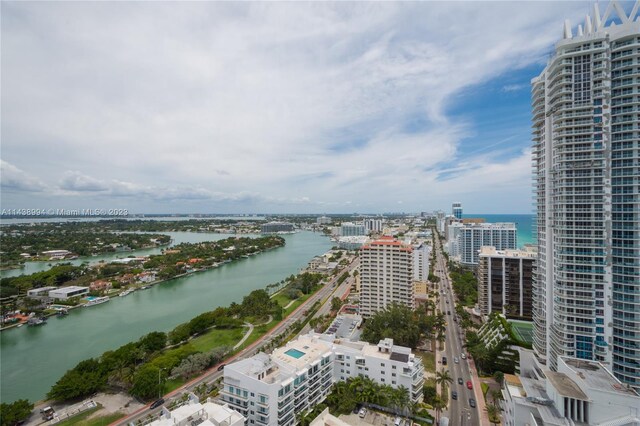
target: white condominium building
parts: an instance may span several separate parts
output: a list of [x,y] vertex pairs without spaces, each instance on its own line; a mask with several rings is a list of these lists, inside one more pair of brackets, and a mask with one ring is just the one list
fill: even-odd
[[637,19],[639,3],[634,4],[631,16],[627,16],[621,3],[612,0],[602,16],[596,3],[592,14],[574,33],[569,22],[565,22],[564,37],[555,45],[555,52],[540,75],[532,80],[533,148],[532,153],[537,214],[537,236],[539,257],[534,282],[534,348],[540,358],[555,369],[559,355],[603,362],[623,382],[640,389],[640,73],[640,23]]
[[296,414],[311,409],[325,399],[333,383],[361,375],[369,377],[376,382],[396,388],[404,385],[414,402],[422,401],[423,367],[420,358],[413,355],[410,348],[393,345],[393,339],[385,339],[376,346],[361,342],[334,340],[332,335],[319,335],[312,332],[277,349],[270,355],[263,353],[225,366],[222,399],[231,407],[245,416],[249,425],[284,426],[296,424]]
[[403,244],[392,237],[385,236],[362,247],[360,254],[360,275],[361,279],[360,312],[362,316],[369,317],[376,312],[384,309],[395,302],[414,309],[413,264],[413,251],[411,246]]
[[245,422],[245,418],[237,412],[233,410],[226,405],[222,405],[215,403],[208,399],[203,403],[200,403],[199,398],[192,393],[189,393],[187,401],[172,410],[170,410],[163,406],[159,418],[147,423],[142,423],[146,426],[191,426],[195,425],[210,426],[244,426]]
[[340,231],[340,236],[362,236],[366,235],[365,225],[350,222],[346,222],[341,224]]
[[429,266],[431,251],[431,246],[428,244],[423,242],[413,246],[413,281],[427,281],[429,272]]
[[505,426],[527,426],[531,425],[544,426],[640,426],[640,398],[633,388],[623,384],[601,363],[560,356],[557,361],[557,371],[553,371],[538,362],[532,351],[520,349],[520,376],[505,375],[502,388],[503,399],[501,403],[503,422]]
[[369,218],[368,219],[364,219],[363,223],[366,231],[368,233],[378,233],[382,232],[383,228],[383,220],[381,219]]
[[498,250],[517,249],[517,229],[515,223],[464,223],[460,224],[451,224],[455,228],[460,227],[453,232],[458,234],[455,243],[455,247],[452,251],[456,254],[457,259],[463,264],[472,266],[478,264],[479,258],[479,252],[482,246],[493,246]]

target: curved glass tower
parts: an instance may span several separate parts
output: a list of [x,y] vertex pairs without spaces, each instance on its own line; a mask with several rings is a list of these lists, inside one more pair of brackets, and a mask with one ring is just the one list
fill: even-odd
[[532,81],[534,195],[537,207],[538,261],[533,288],[534,348],[540,359],[555,368],[558,355],[600,361],[606,364],[621,381],[640,389],[640,23],[636,21],[640,3],[636,2],[629,14],[614,0],[601,17],[596,3],[593,14],[573,33],[569,22],[565,22],[564,38],[556,44],[555,53],[542,73]]

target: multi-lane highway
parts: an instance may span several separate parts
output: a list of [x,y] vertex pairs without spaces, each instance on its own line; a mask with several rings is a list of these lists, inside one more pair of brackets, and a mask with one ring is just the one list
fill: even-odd
[[[449,386],[449,399],[448,410],[444,411],[443,416],[449,417],[450,425],[471,426],[481,425],[477,404],[478,400],[475,390],[475,383],[470,391],[467,386],[467,381],[473,381],[470,367],[466,358],[461,358],[464,351],[462,334],[459,323],[455,321],[455,299],[445,260],[441,252],[441,244],[436,237],[436,247],[434,247],[436,254],[435,274],[440,278],[440,297],[439,308],[445,315],[447,323],[445,335],[445,351],[439,353],[436,365],[438,370],[448,369],[453,381]],[[442,365],[442,356],[446,357],[448,365]],[[470,398],[475,401],[476,408],[471,407]],[[452,399],[452,391],[457,392],[457,399]],[[457,357],[458,363],[454,362]]]
[[[318,301],[325,301],[314,316],[324,315],[329,312],[332,294],[342,295],[350,284],[352,279],[346,280],[336,289],[337,280],[347,271],[350,273],[359,265],[359,261],[356,257],[347,267],[343,269],[318,291],[267,334],[232,357],[224,361],[228,363],[250,357],[259,352],[263,345],[284,332],[292,324],[299,320],[303,320],[306,311],[312,307]],[[222,363],[213,367],[204,374],[163,397],[167,406],[175,399],[179,398],[185,393],[204,383],[211,385],[223,376]],[[161,410],[161,406],[150,410],[148,405],[134,413],[111,424],[111,426],[136,423],[150,417],[157,417]]]

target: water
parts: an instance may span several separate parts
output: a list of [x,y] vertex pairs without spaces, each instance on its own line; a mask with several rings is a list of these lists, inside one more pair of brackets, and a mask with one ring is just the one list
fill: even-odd
[[[20,398],[26,398],[32,401],[43,399],[46,393],[59,377],[83,359],[98,356],[107,350],[115,349],[152,331],[170,331],[178,324],[189,320],[200,313],[241,301],[242,297],[251,291],[279,281],[303,268],[311,258],[327,251],[333,245],[328,238],[308,231],[284,236],[287,242],[285,246],[225,265],[221,267],[163,283],[148,290],[135,292],[123,298],[115,297],[108,303],[71,310],[67,317],[51,317],[46,326],[14,328],[0,333],[1,376],[0,395],[2,402],[10,402]],[[196,242],[227,237],[221,234],[171,233],[177,242],[184,241]]]
[[484,218],[488,223],[509,222],[516,223],[517,229],[517,238],[518,246],[521,247],[525,244],[536,244],[536,237],[533,230],[535,215],[528,214],[464,214],[463,218]]

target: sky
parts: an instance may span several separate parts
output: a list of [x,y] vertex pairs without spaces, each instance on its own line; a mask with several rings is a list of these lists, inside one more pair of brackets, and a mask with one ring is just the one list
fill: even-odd
[[531,213],[530,80],[541,72],[561,35],[565,18],[578,25],[590,11],[591,3],[571,2],[38,2],[1,1],[1,209],[125,209],[130,213],[367,213],[449,210],[453,201],[461,201],[466,212],[499,213]]

